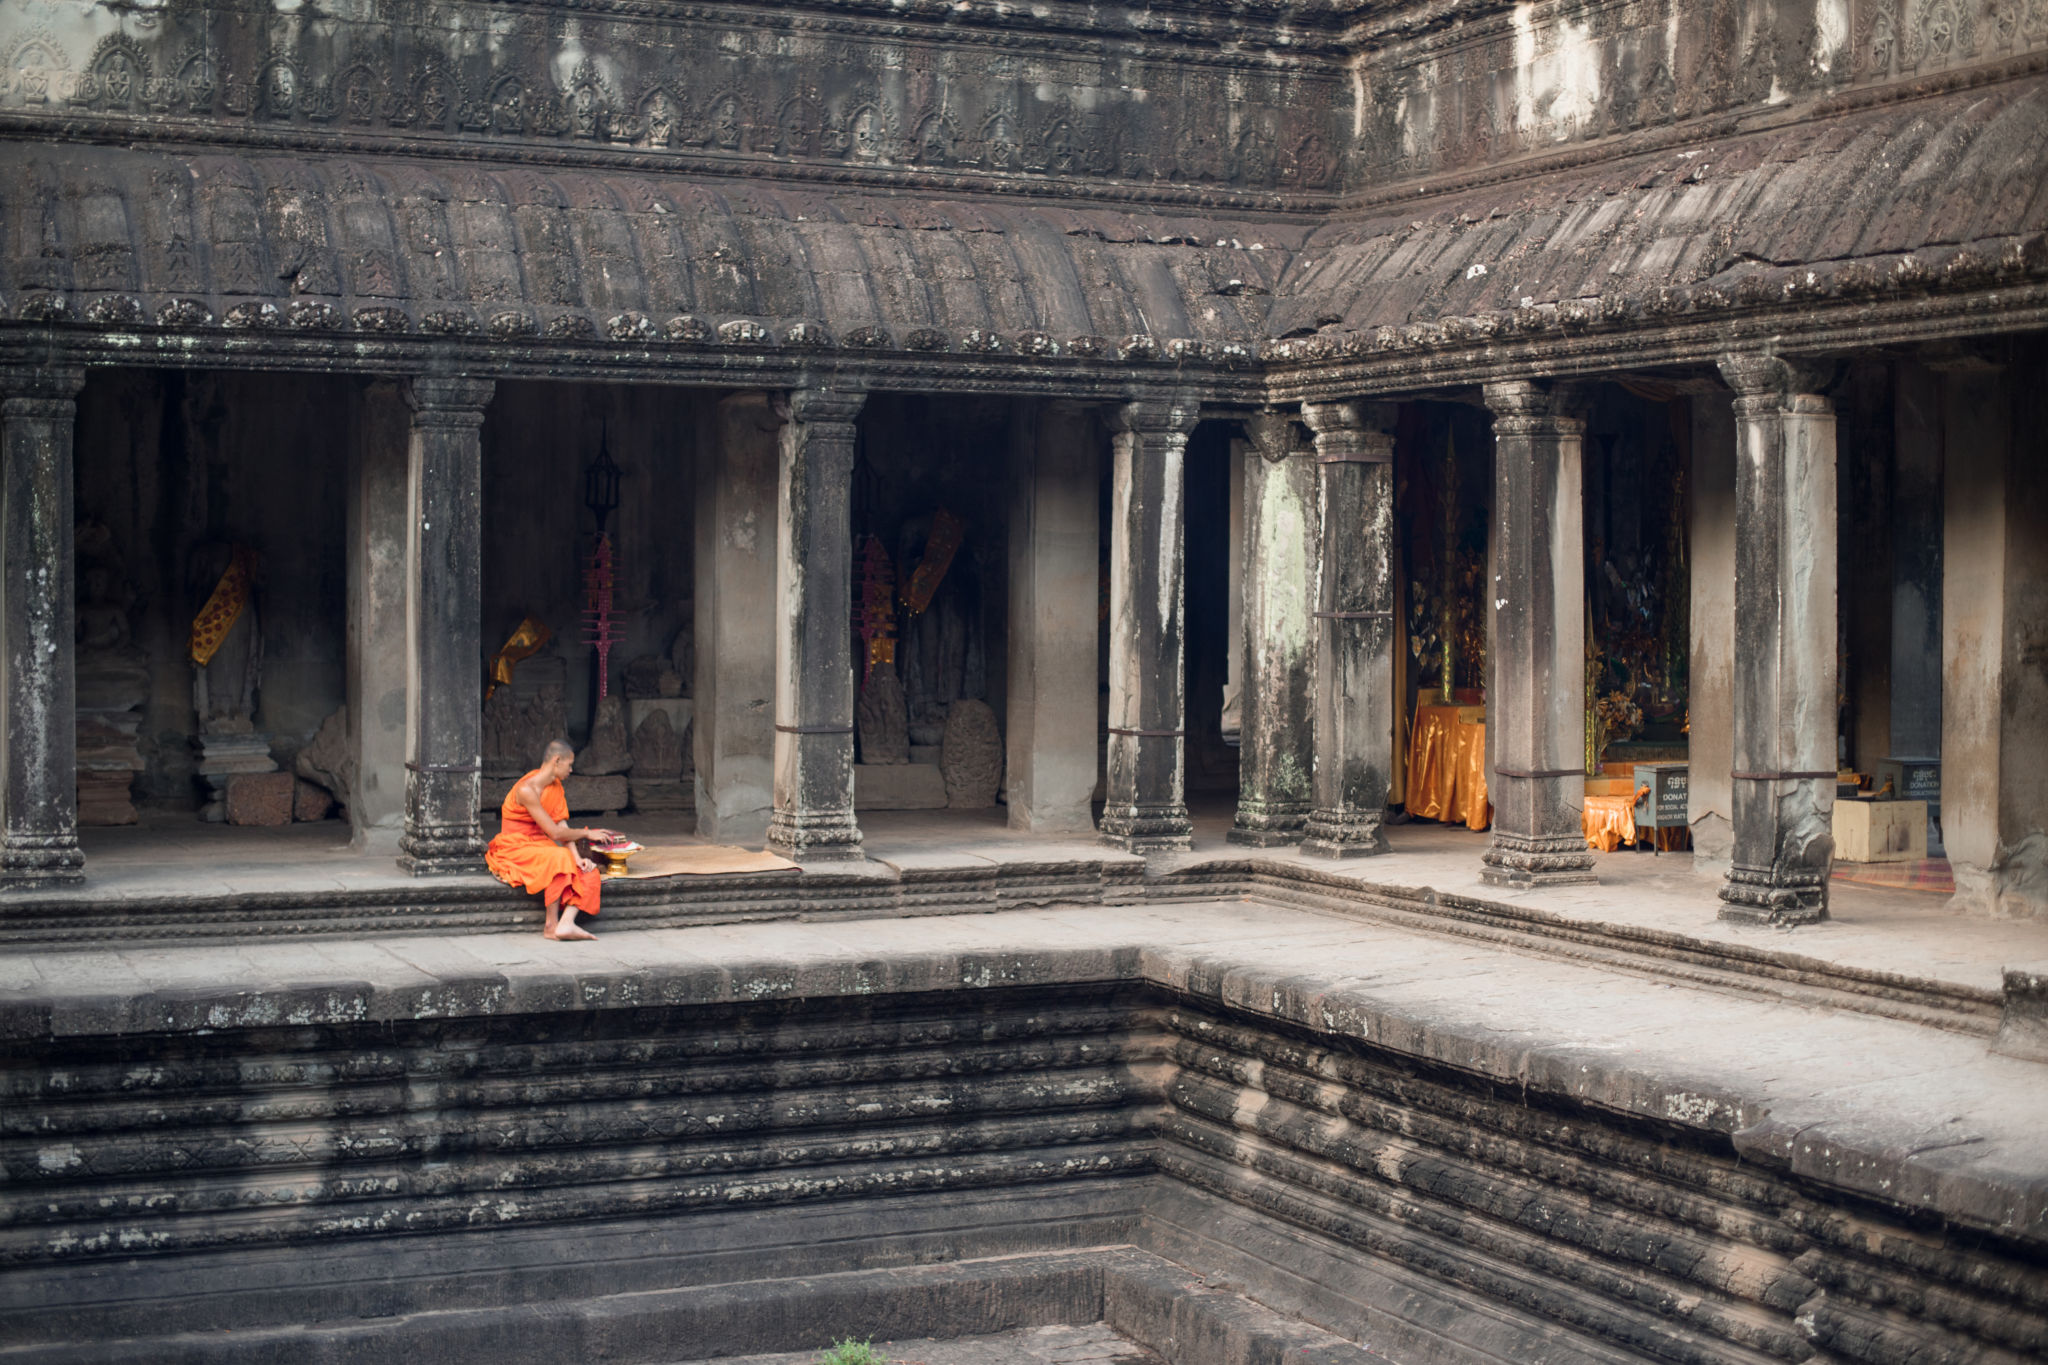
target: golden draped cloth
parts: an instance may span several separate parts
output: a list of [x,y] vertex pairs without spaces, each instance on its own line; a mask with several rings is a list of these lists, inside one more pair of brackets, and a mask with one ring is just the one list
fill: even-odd
[[237,545],[232,550],[230,562],[192,623],[189,644],[191,662],[202,667],[208,664],[235,625],[246,606],[253,586],[254,552],[246,546]]
[[522,620],[498,651],[492,656],[489,666],[492,693],[499,686],[511,683],[515,666],[538,652],[547,645],[552,635],[550,628],[535,618],[529,616]]
[[1611,852],[1624,844],[1633,844],[1638,836],[1633,812],[1637,801],[1649,788],[1641,787],[1631,794],[1587,795],[1584,799],[1582,826],[1588,844],[1600,852]]
[[1486,728],[1483,707],[1418,703],[1411,738],[1404,807],[1411,815],[1452,823],[1461,823],[1474,830],[1484,830],[1491,822],[1486,765]]
[[965,522],[944,507],[935,512],[931,529],[927,537],[924,556],[902,588],[902,600],[912,615],[922,614],[928,608],[964,539]]

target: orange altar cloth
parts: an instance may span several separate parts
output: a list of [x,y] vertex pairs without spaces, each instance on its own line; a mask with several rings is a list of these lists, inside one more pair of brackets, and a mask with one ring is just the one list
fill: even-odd
[[1630,794],[1602,795],[1588,795],[1584,797],[1582,827],[1588,844],[1598,851],[1611,852],[1623,844],[1634,844],[1638,835],[1633,813],[1636,802],[1649,788],[1643,787]]
[[1451,823],[1462,823],[1474,830],[1486,829],[1491,817],[1486,765],[1485,707],[1418,703],[1412,734],[1407,780],[1405,808],[1411,815]]

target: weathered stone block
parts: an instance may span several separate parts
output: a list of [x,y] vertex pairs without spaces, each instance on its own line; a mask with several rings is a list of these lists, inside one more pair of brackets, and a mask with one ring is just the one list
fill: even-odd
[[251,826],[282,826],[292,823],[298,779],[288,771],[251,774],[236,774],[229,777],[226,786],[226,820],[230,825]]
[[947,787],[941,770],[937,764],[908,763],[886,765],[854,764],[855,810],[918,810],[945,809],[948,805]]
[[564,793],[572,814],[616,812],[627,808],[630,796],[628,780],[624,775],[584,776],[573,775],[564,781]]
[[1832,833],[1838,860],[1850,862],[1916,861],[1927,857],[1927,804],[1922,801],[1875,801],[1854,800],[1835,802],[1832,814]]
[[1000,786],[1003,766],[1002,736],[992,708],[982,701],[962,698],[948,708],[940,767],[944,782],[947,806],[956,809],[980,809],[993,805]]
[[294,822],[309,822],[327,819],[334,813],[337,804],[332,794],[322,786],[299,778],[295,783],[292,816]]

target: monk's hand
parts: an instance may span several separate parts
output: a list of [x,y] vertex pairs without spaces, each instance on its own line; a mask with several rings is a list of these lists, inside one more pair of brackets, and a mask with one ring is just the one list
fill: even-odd
[[579,854],[576,857],[576,864],[579,870],[586,872],[595,870],[596,864],[590,859]]

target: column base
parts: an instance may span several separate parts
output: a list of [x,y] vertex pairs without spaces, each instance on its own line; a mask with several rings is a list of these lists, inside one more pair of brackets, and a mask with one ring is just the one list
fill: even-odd
[[1723,904],[1718,917],[1724,921],[1794,927],[1828,920],[1826,873],[1807,870],[1786,874],[1767,868],[1751,868],[1738,865],[1731,868],[1719,894]]
[[85,880],[84,858],[74,834],[36,836],[16,835],[8,839],[0,852],[0,885],[42,887],[80,884]]
[[1230,843],[1254,847],[1277,847],[1298,843],[1303,839],[1309,809],[1304,805],[1258,802],[1240,802],[1231,828],[1226,836]]
[[1306,856],[1325,858],[1348,858],[1380,855],[1388,851],[1388,844],[1382,825],[1382,817],[1378,812],[1367,814],[1317,811],[1308,818],[1300,851]]
[[1192,824],[1184,804],[1174,803],[1169,805],[1149,806],[1130,805],[1106,808],[1099,827],[1100,841],[1105,845],[1133,853],[1188,851],[1192,850]]
[[777,811],[771,816],[766,837],[766,850],[801,863],[828,862],[856,862],[865,860],[862,835],[853,812],[848,810],[825,813],[815,812],[796,813]]
[[1515,888],[1596,884],[1593,855],[1582,834],[1534,837],[1505,834],[1496,829],[1490,846],[1483,856],[1482,881],[1490,885]]
[[485,843],[476,824],[411,829],[400,838],[397,864],[407,875],[419,877],[430,876],[467,875],[486,871],[483,855]]

